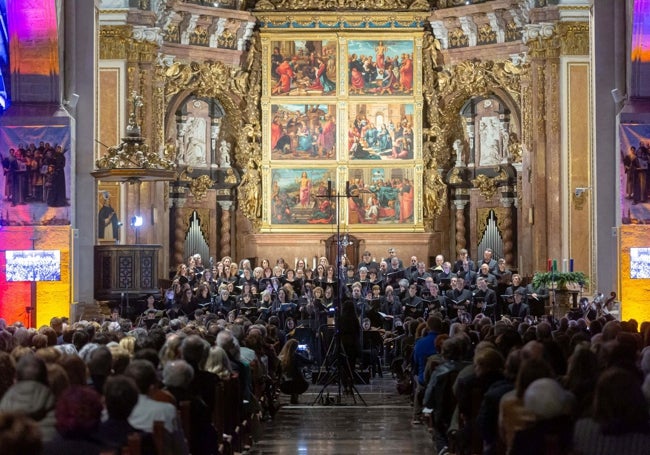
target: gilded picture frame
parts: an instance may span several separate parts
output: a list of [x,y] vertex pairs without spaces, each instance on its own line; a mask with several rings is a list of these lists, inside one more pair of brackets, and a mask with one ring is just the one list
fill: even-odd
[[[422,31],[394,33],[390,38],[380,31],[345,31],[313,33],[275,30],[262,38],[262,56],[264,80],[262,86],[262,123],[263,145],[261,167],[263,195],[261,232],[326,232],[337,226],[352,232],[420,232],[424,230],[422,211],[422,108],[421,67]],[[324,55],[328,58],[327,77],[336,84],[332,90],[309,90],[314,81],[312,61]],[[352,85],[352,63],[361,58],[376,66],[376,73],[361,87]],[[281,62],[292,66],[293,77],[281,81],[278,69]],[[380,88],[381,72],[390,70],[392,81],[388,87]],[[397,66],[407,61],[406,74]],[[320,136],[323,131],[330,133],[326,142]],[[361,143],[362,149],[354,149],[355,142]],[[380,133],[385,136],[380,144]]]

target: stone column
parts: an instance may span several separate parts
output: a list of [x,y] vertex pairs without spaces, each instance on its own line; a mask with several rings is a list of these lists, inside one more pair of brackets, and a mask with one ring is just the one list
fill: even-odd
[[467,247],[467,226],[466,228],[467,219],[465,213],[465,209],[469,201],[469,193],[467,188],[462,187],[458,187],[453,189],[453,198],[452,202],[455,207],[455,241],[456,255],[462,249]]
[[[503,255],[507,265],[513,266],[515,264],[514,259],[515,259],[514,254],[515,237],[513,225],[513,216],[514,205],[513,188],[509,186],[504,186],[500,188],[502,194],[501,203],[504,208],[500,222],[500,228],[502,236],[503,246]],[[521,264],[517,264],[517,268],[521,269]]]
[[184,254],[185,233],[188,225],[188,220],[184,219],[186,210],[183,208],[186,200],[185,195],[186,188],[180,185],[172,186],[170,197],[171,204],[170,211],[170,229],[171,235],[170,244],[171,256],[170,267],[175,269],[175,265],[185,261]]

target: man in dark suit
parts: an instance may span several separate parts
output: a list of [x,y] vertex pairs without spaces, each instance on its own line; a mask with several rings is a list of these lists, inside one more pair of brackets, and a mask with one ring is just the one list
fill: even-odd
[[522,319],[527,317],[530,312],[529,306],[525,303],[526,291],[524,288],[519,288],[514,295],[514,302],[508,305],[508,311],[511,316]]
[[474,299],[473,301],[472,316],[476,316],[477,314],[482,313],[486,316],[490,317],[494,322],[500,319],[500,314],[495,291],[488,288],[485,278],[479,277],[477,280],[477,289],[473,295]]

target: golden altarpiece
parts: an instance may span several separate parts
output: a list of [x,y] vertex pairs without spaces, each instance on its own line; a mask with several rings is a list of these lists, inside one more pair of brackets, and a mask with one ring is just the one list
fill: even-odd
[[[175,163],[175,181],[142,186],[140,204],[149,208],[153,229],[144,236],[150,242],[168,238],[169,255],[162,267],[171,268],[196,250],[204,257],[267,258],[310,258],[322,256],[338,227],[358,240],[355,249],[368,249],[378,259],[394,246],[402,259],[414,254],[428,262],[437,252],[453,259],[462,247],[475,259],[489,246],[513,268],[528,274],[544,268],[548,257],[572,256],[589,275],[592,247],[566,250],[573,239],[591,237],[591,200],[571,198],[566,188],[590,186],[589,119],[588,23],[582,14],[572,15],[544,1],[497,0],[478,2],[403,0],[395,2],[258,1],[249,13],[242,4],[212,6],[191,0],[166,4],[154,12],[146,1],[130,11],[124,24],[100,27],[99,116],[120,112],[123,95],[135,90],[143,95],[142,128],[151,148]],[[121,119],[100,122],[99,135],[102,143],[117,144]],[[126,212],[134,200],[128,185],[119,197]]]

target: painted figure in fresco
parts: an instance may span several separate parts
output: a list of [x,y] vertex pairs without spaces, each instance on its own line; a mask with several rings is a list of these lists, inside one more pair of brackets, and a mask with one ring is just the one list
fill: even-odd
[[378,45],[375,47],[376,57],[376,65],[378,69],[384,69],[385,65],[385,58],[386,46],[384,46],[383,42],[379,41]]
[[352,54],[349,59],[348,65],[350,73],[350,93],[362,94],[364,93],[365,83],[363,72],[364,70],[363,65],[359,59],[358,61],[356,54]]
[[329,79],[327,75],[327,66],[323,59],[317,56],[316,60],[316,64],[317,64],[315,73],[316,79],[314,86],[312,88],[322,89],[324,93],[328,93],[335,90],[336,86],[334,82]]
[[318,143],[319,153],[321,157],[326,157],[334,151],[336,142],[336,125],[334,121],[334,117],[332,115],[328,115],[325,122],[322,126],[322,130],[320,134],[318,139]]
[[272,94],[278,94],[289,93],[291,89],[291,83],[295,76],[294,70],[293,69],[288,58],[285,58],[282,62],[277,68],[275,72],[279,77],[277,84],[273,87]]
[[311,189],[312,183],[308,176],[306,171],[303,171],[300,179],[299,180],[300,187],[299,194],[299,198],[301,207],[305,208],[309,206],[310,201]]
[[400,223],[404,223],[413,217],[414,197],[414,188],[408,179],[404,179],[402,183],[399,191],[400,205],[400,215],[399,219]]
[[54,166],[54,172],[51,191],[48,195],[47,205],[51,207],[62,207],[70,205],[67,201],[65,171],[66,159],[64,153],[63,146],[57,145],[54,152],[51,164]]
[[408,54],[402,54],[402,62],[399,71],[401,88],[403,92],[408,93],[412,92],[413,76],[413,62],[411,56]]

